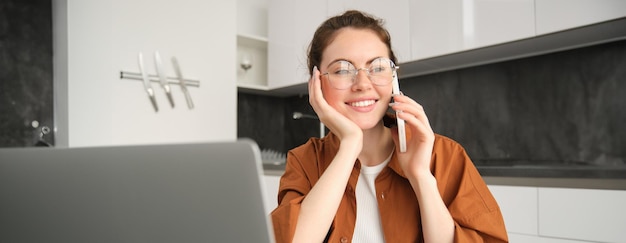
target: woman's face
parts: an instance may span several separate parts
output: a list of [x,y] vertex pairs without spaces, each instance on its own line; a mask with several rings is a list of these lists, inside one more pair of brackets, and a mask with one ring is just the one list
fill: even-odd
[[[366,70],[360,70],[357,73],[353,84],[346,89],[336,89],[330,84],[329,75],[322,75],[322,90],[326,101],[339,112],[357,124],[360,128],[365,130],[372,128],[379,123],[387,110],[391,98],[392,88],[391,82],[383,86],[376,85],[369,79]],[[352,63],[358,69],[369,68],[372,61],[378,58],[388,58],[388,48],[373,31],[366,29],[343,28],[338,31],[333,41],[327,46],[322,55],[320,71],[323,74],[330,71],[330,66],[341,60]]]

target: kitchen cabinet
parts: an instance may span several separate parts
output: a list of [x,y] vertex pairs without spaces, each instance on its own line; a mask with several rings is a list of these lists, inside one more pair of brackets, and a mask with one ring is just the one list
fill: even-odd
[[626,1],[620,0],[535,0],[536,10],[536,28],[537,35],[545,34],[564,30],[618,18],[626,17]]
[[410,47],[408,21],[409,21],[408,0],[396,1],[392,3],[376,1],[356,1],[352,0],[320,2],[302,1],[272,0],[269,5],[268,30],[268,89],[277,89],[306,83],[310,79],[307,61],[307,50],[314,33],[318,26],[330,16],[339,14],[349,9],[358,9],[369,13],[386,20],[386,25],[392,36],[392,46],[400,61],[410,60]]
[[[400,0],[382,3],[366,0],[361,1],[351,0],[312,2],[301,1],[271,0],[269,5],[268,30],[268,90],[283,89],[292,95],[306,93],[306,83],[309,77],[306,61],[306,50],[316,27],[329,16],[335,15],[347,9],[353,8],[369,12],[386,20],[386,25],[392,36],[392,46],[400,61],[400,78],[404,78],[532,56],[610,41],[624,37],[620,31],[607,31],[607,26],[591,26],[591,28],[575,28],[581,26],[626,16],[626,1],[618,0],[535,0],[510,0],[506,1],[474,0],[461,1],[455,0]],[[622,24],[613,22],[607,24],[621,28]]]
[[498,202],[503,215],[509,236],[511,242],[548,242],[555,243],[578,242],[622,242],[626,235],[622,228],[626,223],[626,211],[623,210],[623,206],[626,202],[626,191],[620,190],[589,189],[521,186],[489,185],[490,190]]
[[503,215],[506,227],[508,232],[529,235],[538,235],[537,204],[537,187],[531,187],[507,186],[488,185],[491,192],[497,200]]
[[[185,143],[236,140],[236,108],[237,94],[235,64],[236,48],[236,3],[231,1],[211,2],[199,0],[164,1],[115,0],[111,1],[53,1],[53,28],[55,108],[57,146],[72,147],[170,143]],[[161,55],[167,77],[176,77],[171,59],[176,58],[184,78],[200,81],[199,87],[187,87],[194,104],[193,110],[189,108],[180,86],[170,85],[175,107],[171,107],[162,88],[156,82],[152,85],[159,110],[155,113],[141,81],[120,78],[120,71],[139,73],[138,53],[143,52],[145,69],[150,74],[156,74],[153,55],[158,50]]]
[[330,0],[328,3],[328,16],[334,16],[345,12],[346,10],[355,9],[366,12],[384,20],[384,25],[391,35],[392,43],[392,47],[399,63],[411,60],[410,25],[410,19],[409,0],[380,1],[370,0],[346,0],[336,1]]
[[269,89],[277,89],[305,83],[309,80],[309,71],[307,65],[307,49],[315,31],[320,24],[326,19],[327,7],[325,2],[309,1],[277,0],[269,0],[268,19],[268,85]]
[[272,89],[305,84],[309,78],[306,60],[306,51],[316,27],[329,16],[337,15],[348,9],[357,9],[374,15],[385,20],[385,24],[392,37],[392,47],[399,60],[399,64],[425,58],[462,51],[534,36],[534,0],[514,0],[503,2],[482,0],[474,1],[465,1],[447,0],[443,1],[421,0],[400,0],[391,2],[346,0],[338,1],[317,2],[274,0],[269,4],[268,31],[268,88]]
[[468,1],[446,0],[441,1],[425,0],[410,0],[410,7],[411,59],[416,60],[458,52],[521,39],[535,36],[534,21],[534,0],[526,0],[494,1],[484,0]]
[[274,175],[264,175],[263,178],[265,185],[266,193],[265,201],[266,199],[265,205],[266,213],[269,214],[276,208],[278,204],[277,201],[278,192],[280,181],[280,176]]
[[597,242],[623,242],[626,237],[626,232],[623,227],[626,225],[626,210],[623,209],[626,204],[626,191],[616,190],[603,190],[560,188],[539,188],[538,197],[539,234],[543,236],[558,238],[565,238],[583,240]]

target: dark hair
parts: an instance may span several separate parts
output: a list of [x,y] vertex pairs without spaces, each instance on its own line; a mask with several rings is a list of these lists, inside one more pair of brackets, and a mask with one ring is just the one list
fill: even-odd
[[386,45],[389,51],[389,57],[394,63],[398,63],[391,47],[391,39],[387,30],[383,27],[384,21],[366,13],[355,10],[349,10],[342,14],[328,19],[320,25],[314,34],[313,38],[309,46],[308,59],[308,66],[310,75],[312,75],[312,70],[314,66],[320,66],[323,52],[333,39],[338,30],[347,27],[359,29],[368,29],[374,31]]

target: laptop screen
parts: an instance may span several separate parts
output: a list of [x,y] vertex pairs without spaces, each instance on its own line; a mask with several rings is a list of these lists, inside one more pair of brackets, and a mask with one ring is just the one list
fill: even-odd
[[262,169],[259,150],[256,144],[248,139],[234,142],[165,145],[75,148],[5,148],[0,150],[0,242],[273,242],[270,220],[264,209],[265,188],[262,183]]

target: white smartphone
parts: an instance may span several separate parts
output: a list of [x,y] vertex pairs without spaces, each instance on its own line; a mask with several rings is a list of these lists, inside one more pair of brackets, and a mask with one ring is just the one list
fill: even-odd
[[[398,131],[400,148],[400,152],[402,153],[406,152],[406,137],[405,122],[404,120],[399,118],[398,115],[399,112],[396,111],[396,115]],[[401,94],[400,93],[397,71],[395,69],[393,72],[392,94],[397,95]]]

